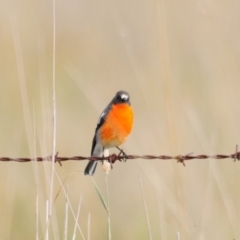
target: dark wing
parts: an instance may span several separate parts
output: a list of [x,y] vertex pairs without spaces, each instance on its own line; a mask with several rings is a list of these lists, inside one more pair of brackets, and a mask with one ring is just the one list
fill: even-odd
[[95,131],[94,137],[92,141],[91,155],[93,154],[95,146],[96,146],[97,140],[97,132],[101,126],[102,126],[105,121],[107,115],[111,108],[111,104],[109,104],[104,110],[101,114],[98,121]]

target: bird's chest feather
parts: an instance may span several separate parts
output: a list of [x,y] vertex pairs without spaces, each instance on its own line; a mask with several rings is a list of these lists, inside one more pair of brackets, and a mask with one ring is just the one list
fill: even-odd
[[131,108],[128,104],[115,104],[117,105],[113,105],[107,116],[99,134],[100,134],[100,138],[104,147],[110,147],[117,146],[124,142],[130,133],[132,129],[133,119],[133,112]]

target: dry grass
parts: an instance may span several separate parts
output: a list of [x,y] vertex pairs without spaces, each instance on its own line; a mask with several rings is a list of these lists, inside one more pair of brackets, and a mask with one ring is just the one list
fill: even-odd
[[[89,155],[93,134],[99,114],[117,91],[121,89],[129,91],[135,114],[135,122],[132,134],[123,147],[125,152],[135,154],[185,154],[190,152],[199,153],[232,153],[239,142],[240,96],[240,34],[239,30],[240,14],[239,1],[188,1],[178,2],[160,1],[156,2],[142,1],[101,2],[81,1],[56,2],[56,20],[55,63],[53,64],[53,17],[51,1],[11,3],[5,1],[0,4],[1,49],[0,68],[1,87],[0,102],[0,156],[25,156],[33,157],[50,155],[55,147],[61,156]],[[103,206],[91,179],[82,174],[86,162],[65,162],[61,168],[57,163],[53,169],[51,162],[37,163],[1,163],[0,174],[0,239],[70,239],[133,239],[182,239],[240,239],[240,221],[239,164],[228,160],[188,161],[185,167],[173,161],[150,161],[138,160],[125,163],[116,163],[106,182],[105,175],[99,165],[94,180],[110,208],[110,214]],[[53,96],[52,85],[55,78],[56,102],[56,133],[53,134]],[[143,197],[139,185],[139,174],[141,178]],[[46,201],[50,215],[49,221],[46,212]],[[53,135],[57,146],[53,147]],[[107,229],[111,226],[111,236]],[[53,77],[53,65],[56,71]]]

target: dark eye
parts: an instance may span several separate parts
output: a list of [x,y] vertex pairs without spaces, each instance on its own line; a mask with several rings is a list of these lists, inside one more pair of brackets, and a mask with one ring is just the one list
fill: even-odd
[[117,98],[118,101],[123,101],[123,98],[122,100],[121,95],[118,95]]

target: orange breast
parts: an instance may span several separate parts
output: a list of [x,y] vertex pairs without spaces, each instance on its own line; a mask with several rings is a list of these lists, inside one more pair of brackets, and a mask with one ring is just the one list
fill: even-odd
[[131,107],[127,104],[115,104],[117,105],[113,105],[103,125],[99,134],[100,134],[100,138],[102,142],[102,145],[106,148],[114,147],[119,145],[122,144],[130,133],[132,129],[133,121],[133,112]]

